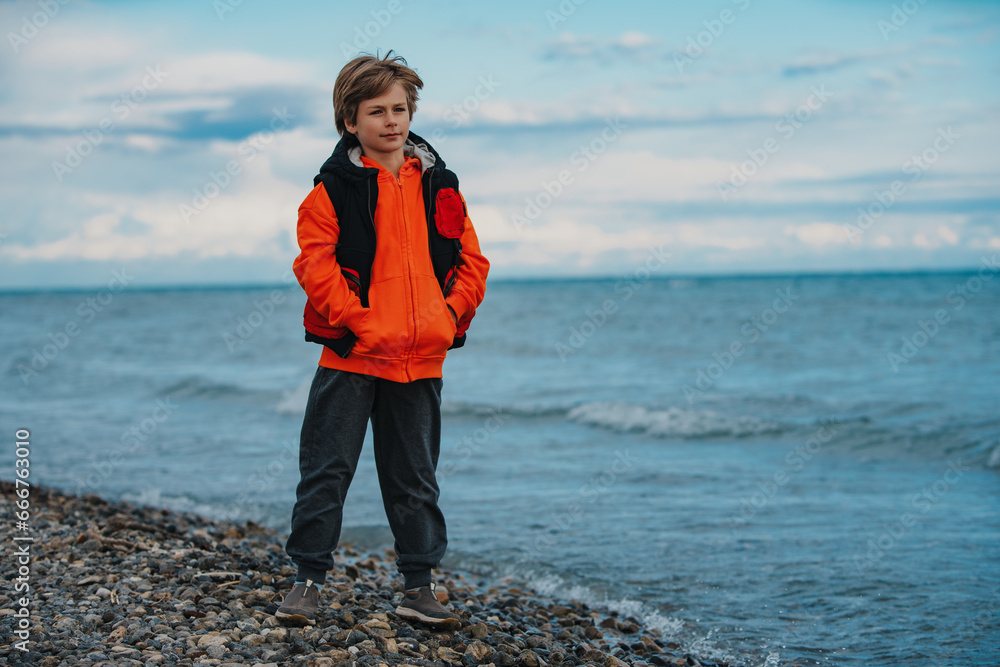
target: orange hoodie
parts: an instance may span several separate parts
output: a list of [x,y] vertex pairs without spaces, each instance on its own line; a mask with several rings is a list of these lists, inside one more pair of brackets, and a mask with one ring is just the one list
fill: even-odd
[[[446,299],[435,276],[429,252],[421,176],[421,160],[407,156],[397,178],[377,163],[361,155],[363,166],[378,169],[378,199],[375,211],[376,251],[368,295],[369,309],[362,306],[359,297],[351,291],[333,252],[340,234],[335,211],[322,183],[315,186],[299,208],[298,240],[301,251],[292,267],[312,306],[335,327],[344,327],[359,337],[350,353],[344,359],[325,346],[318,365],[403,382],[442,376],[442,363],[459,327],[465,329],[483,299],[489,263],[481,253],[476,233],[468,217],[461,238],[463,265],[457,268],[457,277]],[[447,306],[455,310],[460,326],[456,325]]]

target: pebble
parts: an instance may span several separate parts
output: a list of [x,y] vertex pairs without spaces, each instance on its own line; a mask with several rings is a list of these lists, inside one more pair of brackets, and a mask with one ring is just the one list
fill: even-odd
[[[106,501],[96,496],[75,497],[42,487],[31,487],[32,531],[36,547],[31,589],[45,594],[32,598],[31,617],[34,630],[27,655],[8,643],[0,646],[0,664],[75,665],[103,666],[242,665],[325,667],[352,662],[357,667],[421,667],[431,665],[514,667],[658,665],[725,667],[730,665],[697,660],[632,618],[618,619],[615,613],[570,600],[535,595],[513,579],[485,584],[462,572],[439,570],[435,579],[450,590],[450,606],[464,622],[458,631],[440,631],[396,618],[394,611],[403,592],[391,549],[368,553],[343,544],[334,555],[340,571],[330,574],[322,591],[316,627],[284,627],[272,616],[296,575],[277,534],[256,524],[214,521],[192,514]],[[17,620],[12,600],[0,602],[0,636],[11,637]],[[16,499],[13,483],[0,481],[0,499],[9,507]]]
[[[466,648],[464,654],[465,658],[470,658],[473,665],[484,664],[490,661],[486,659],[493,654],[493,649],[487,644],[478,640],[470,643]],[[469,661],[463,660],[466,664],[470,664]]]

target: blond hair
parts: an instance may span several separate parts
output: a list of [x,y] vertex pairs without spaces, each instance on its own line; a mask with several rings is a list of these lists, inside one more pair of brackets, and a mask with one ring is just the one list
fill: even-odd
[[404,58],[400,56],[394,56],[391,49],[382,59],[369,55],[360,56],[352,60],[343,67],[336,80],[333,93],[333,100],[336,128],[342,136],[346,131],[346,122],[356,123],[358,109],[363,102],[383,95],[396,83],[401,83],[406,94],[409,113],[411,120],[417,106],[418,90],[423,88],[423,82],[414,70],[408,67]]

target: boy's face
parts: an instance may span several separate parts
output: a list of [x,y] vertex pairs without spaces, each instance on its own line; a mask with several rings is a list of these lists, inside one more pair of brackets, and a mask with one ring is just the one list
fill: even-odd
[[365,155],[370,158],[375,159],[382,155],[392,154],[402,150],[408,135],[410,123],[410,117],[405,90],[397,81],[385,94],[362,102],[359,106],[355,123],[344,121],[347,130],[358,137]]

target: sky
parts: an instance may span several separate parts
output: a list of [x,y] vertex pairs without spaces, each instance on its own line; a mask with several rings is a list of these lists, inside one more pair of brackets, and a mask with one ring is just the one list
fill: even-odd
[[609,2],[605,0],[512,0],[503,3],[394,0],[363,2],[227,0],[121,1],[0,1],[0,108],[0,289],[91,287],[125,275],[133,286],[270,283],[286,282],[296,253],[296,210],[337,141],[330,93],[339,69],[357,54],[395,52],[405,57],[426,83],[410,130],[430,141],[456,173],[494,278],[624,276],[648,266],[665,275],[701,275],[974,269],[1000,251],[1000,4],[994,2],[721,0],[710,2]]

